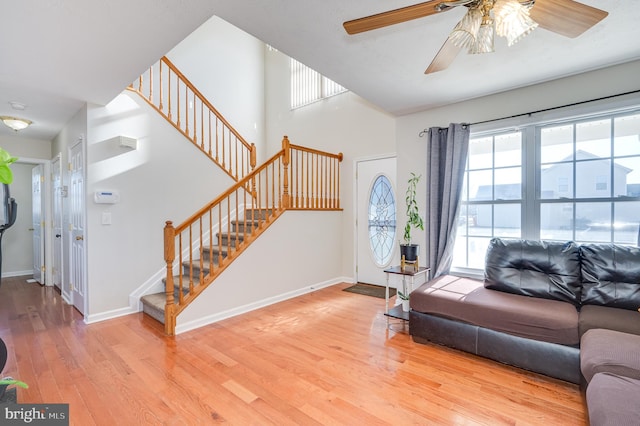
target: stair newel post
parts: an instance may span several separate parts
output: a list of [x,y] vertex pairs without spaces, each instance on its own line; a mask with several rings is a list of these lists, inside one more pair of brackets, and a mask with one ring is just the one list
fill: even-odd
[[175,307],[174,292],[175,290],[173,276],[173,263],[175,259],[175,230],[172,221],[167,221],[164,230],[164,253],[166,264],[166,288],[165,323],[165,333],[169,335],[174,335],[175,331]]
[[285,135],[282,142],[283,149],[284,153],[283,160],[283,187],[282,204],[282,208],[287,209],[290,207],[289,192],[289,175],[288,170],[289,168],[291,151],[290,144],[288,137]]

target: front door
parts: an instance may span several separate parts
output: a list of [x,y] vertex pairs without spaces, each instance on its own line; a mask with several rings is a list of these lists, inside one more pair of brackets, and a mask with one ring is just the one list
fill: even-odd
[[85,171],[84,148],[84,144],[81,138],[70,150],[69,154],[70,168],[69,203],[69,215],[70,229],[69,233],[70,251],[70,276],[73,304],[80,313],[85,314],[86,279],[85,224],[85,184],[84,175]]
[[33,279],[42,285],[45,282],[44,277],[44,245],[43,230],[44,224],[43,220],[44,194],[43,188],[44,174],[44,166],[41,164],[32,168],[32,218],[33,240]]
[[395,195],[396,157],[362,161],[357,163],[356,187],[357,225],[357,255],[356,276],[358,282],[379,285],[385,285],[386,278],[383,270],[390,266],[397,250],[398,240],[396,233],[396,199]]

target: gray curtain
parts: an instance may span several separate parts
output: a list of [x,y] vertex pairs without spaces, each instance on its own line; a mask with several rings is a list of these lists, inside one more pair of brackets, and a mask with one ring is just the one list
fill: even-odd
[[426,227],[429,264],[433,278],[448,272],[451,266],[457,227],[457,219],[469,143],[470,128],[465,124],[450,124],[448,128],[430,127],[428,134],[428,173],[427,216]]

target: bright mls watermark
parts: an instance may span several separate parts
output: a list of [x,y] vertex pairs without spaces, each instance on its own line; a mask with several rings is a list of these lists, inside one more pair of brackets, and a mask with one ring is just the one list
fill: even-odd
[[2,406],[0,410],[0,425],[20,425],[55,426],[69,426],[69,404],[10,404]]

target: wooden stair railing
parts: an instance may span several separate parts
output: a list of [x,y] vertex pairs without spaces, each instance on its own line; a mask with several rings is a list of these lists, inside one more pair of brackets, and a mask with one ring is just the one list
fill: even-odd
[[166,56],[139,77],[137,82],[129,86],[128,90],[136,92],[206,155],[237,181],[243,178],[256,167],[256,149],[255,144],[247,142],[176,67]]
[[340,182],[340,171],[339,164],[343,158],[342,154],[332,154],[290,144],[286,135],[282,141],[283,148],[266,162],[241,179],[224,193],[176,227],[168,220],[164,229],[164,253],[166,264],[166,301],[164,315],[165,333],[174,336],[177,316],[200,294],[261,234],[287,209],[302,210],[340,210],[339,186]]

